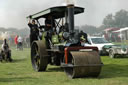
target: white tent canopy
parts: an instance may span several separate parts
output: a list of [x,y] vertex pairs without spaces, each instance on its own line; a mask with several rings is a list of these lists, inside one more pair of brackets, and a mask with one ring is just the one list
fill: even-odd
[[128,30],[128,27],[124,27],[126,28],[120,28],[120,30],[114,31],[112,32],[122,32]]

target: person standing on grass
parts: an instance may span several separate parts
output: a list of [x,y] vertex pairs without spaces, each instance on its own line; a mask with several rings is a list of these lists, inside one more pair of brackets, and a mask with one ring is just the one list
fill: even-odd
[[17,42],[18,40],[18,46],[19,50],[22,49],[23,51],[23,38],[20,36],[19,35]]
[[[5,39],[4,38],[3,43],[1,46],[1,52],[0,53],[4,60],[5,59],[6,59],[10,61],[11,63],[12,60],[11,55],[11,51],[7,42],[7,39]],[[5,56],[6,55],[8,56]]]
[[18,49],[18,35],[16,35],[14,40],[16,45],[16,49]]

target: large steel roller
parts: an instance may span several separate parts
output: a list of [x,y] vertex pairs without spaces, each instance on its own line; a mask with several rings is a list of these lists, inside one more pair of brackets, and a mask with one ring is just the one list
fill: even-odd
[[72,78],[81,77],[96,77],[100,74],[101,70],[101,67],[102,65],[100,57],[97,51],[89,51],[85,52],[75,51],[71,51],[70,53],[71,55],[69,56],[72,56],[72,60],[71,65],[70,65],[66,67],[65,66],[65,71],[68,76]]

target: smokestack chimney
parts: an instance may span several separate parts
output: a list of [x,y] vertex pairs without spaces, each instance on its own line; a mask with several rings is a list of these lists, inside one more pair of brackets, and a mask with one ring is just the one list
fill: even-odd
[[75,0],[62,0],[64,6],[65,5],[66,6],[70,4],[74,4],[75,6],[75,3],[76,5]]
[[69,32],[72,33],[73,33],[74,29],[74,5],[72,4],[70,4],[67,6],[68,10],[68,24]]

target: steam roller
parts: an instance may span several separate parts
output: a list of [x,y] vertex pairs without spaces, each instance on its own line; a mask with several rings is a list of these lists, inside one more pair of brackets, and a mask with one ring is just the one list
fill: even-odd
[[[86,43],[90,44],[87,38],[87,34],[84,31],[77,29],[74,28],[74,15],[79,14],[84,12],[84,8],[75,6],[73,4],[69,4],[66,6],[62,6],[52,7],[42,11],[29,16],[26,18],[35,19],[38,23],[39,28],[40,30],[40,34],[42,35],[39,35],[38,40],[34,40],[32,43],[31,48],[31,59],[32,65],[35,71],[46,71],[47,69],[48,64],[53,65],[59,66],[63,68],[64,68],[65,73],[71,78],[91,77],[98,77],[101,71],[102,65],[103,65],[101,61],[97,47],[93,47],[89,46],[89,47],[83,45]],[[47,25],[41,25],[39,21],[41,21],[40,18],[42,18],[47,19],[50,15],[52,20],[51,25],[51,29],[53,30],[47,30]],[[54,26],[53,24],[54,22]]]
[[[70,78],[85,77],[98,77],[98,75],[99,75],[101,71],[102,63],[99,55],[97,50],[95,49],[97,48],[84,47],[86,48],[81,47],[81,48],[71,47],[73,48],[67,48],[70,49],[77,49],[77,52],[76,50],[74,51],[70,50],[72,51],[67,50],[69,51],[65,52],[65,56],[68,56],[67,58],[65,57],[65,64],[61,65],[63,66],[66,73]],[[72,60],[67,60],[68,58]],[[81,50],[82,49],[82,52]],[[67,53],[68,52],[70,53]]]

